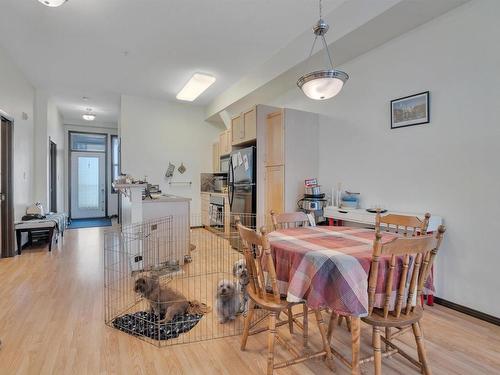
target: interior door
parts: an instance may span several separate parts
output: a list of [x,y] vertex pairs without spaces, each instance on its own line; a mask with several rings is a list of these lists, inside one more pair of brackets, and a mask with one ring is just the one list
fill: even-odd
[[71,214],[72,218],[90,218],[105,217],[106,214],[105,209],[106,193],[105,184],[105,153],[81,152],[71,152]]
[[14,229],[13,225],[14,221],[13,208],[13,181],[12,177],[13,173],[12,164],[13,159],[12,148],[13,124],[11,121],[1,117],[0,138],[0,258],[15,256],[14,233]]
[[57,146],[53,141],[49,141],[49,159],[50,169],[49,173],[50,177],[50,212],[57,212]]

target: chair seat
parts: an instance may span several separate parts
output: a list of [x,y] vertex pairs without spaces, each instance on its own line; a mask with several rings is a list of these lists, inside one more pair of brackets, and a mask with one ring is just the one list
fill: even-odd
[[384,316],[383,309],[374,308],[372,315],[365,317],[361,318],[362,321],[373,326],[380,327],[400,327],[410,325],[414,323],[419,321],[422,317],[423,313],[423,307],[417,306],[410,314],[406,315],[402,312],[400,316],[396,317],[390,313],[386,319]]
[[249,290],[249,298],[253,300],[256,304],[267,310],[276,311],[276,312],[285,310],[299,304],[304,302],[289,302],[286,300],[286,296],[280,296],[280,302],[278,303],[274,301],[274,296],[271,292],[266,292],[267,300],[261,297],[251,290]]

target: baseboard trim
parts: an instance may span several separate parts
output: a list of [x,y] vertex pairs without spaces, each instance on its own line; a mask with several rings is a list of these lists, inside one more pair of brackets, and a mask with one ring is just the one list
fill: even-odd
[[465,306],[461,305],[455,303],[438,297],[434,297],[434,301],[435,303],[449,308],[484,321],[488,322],[495,325],[500,326],[500,318],[478,311]]

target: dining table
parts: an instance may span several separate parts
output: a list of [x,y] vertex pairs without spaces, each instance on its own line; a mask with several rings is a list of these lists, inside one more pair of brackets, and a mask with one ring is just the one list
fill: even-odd
[[[357,227],[337,226],[316,226],[275,230],[268,235],[276,271],[277,283],[281,293],[286,296],[289,302],[305,302],[310,309],[328,308],[334,314],[351,317],[351,337],[352,353],[350,362],[343,361],[350,366],[353,374],[359,374],[360,332],[361,318],[368,315],[368,276],[371,264],[375,230]],[[379,265],[378,278],[380,282],[376,289],[375,306],[383,304],[383,295],[384,291],[383,278],[389,267],[389,262],[381,261]],[[382,232],[382,244],[390,241],[399,235],[389,232]],[[396,272],[401,264],[396,264]]]

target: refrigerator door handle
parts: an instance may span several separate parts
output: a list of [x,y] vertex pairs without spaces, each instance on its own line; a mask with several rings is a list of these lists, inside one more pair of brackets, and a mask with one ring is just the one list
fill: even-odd
[[232,204],[234,195],[234,174],[232,161],[232,157],[230,154],[230,157],[228,169],[228,199],[230,208],[232,208]]

